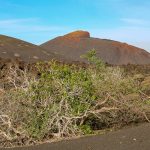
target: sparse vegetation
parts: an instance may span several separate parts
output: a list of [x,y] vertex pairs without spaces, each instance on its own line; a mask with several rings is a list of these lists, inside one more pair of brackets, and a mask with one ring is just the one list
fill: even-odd
[[42,141],[59,139],[90,134],[97,130],[110,127],[127,125],[133,123],[145,121],[149,121],[150,117],[150,99],[148,81],[149,83],[149,78],[143,81],[131,76],[125,74],[124,69],[117,67],[110,67],[105,65],[102,61],[97,58],[94,49],[84,56],[90,63],[90,64],[86,69],[75,65],[59,64],[54,61],[47,63],[38,63],[36,66],[38,72],[36,75],[31,73],[27,68],[21,69],[17,66],[10,66],[9,70],[8,70],[4,85],[0,92],[0,146],[6,147],[9,146],[17,146],[35,144]]

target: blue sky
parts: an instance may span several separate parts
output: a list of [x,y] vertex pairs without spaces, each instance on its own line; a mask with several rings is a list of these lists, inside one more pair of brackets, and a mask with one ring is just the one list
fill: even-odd
[[0,0],[0,34],[4,34],[18,38],[37,44],[39,44],[60,35],[62,35],[75,30],[86,30],[90,32],[91,36],[95,37],[111,39],[129,43],[140,47],[150,51],[150,0]]

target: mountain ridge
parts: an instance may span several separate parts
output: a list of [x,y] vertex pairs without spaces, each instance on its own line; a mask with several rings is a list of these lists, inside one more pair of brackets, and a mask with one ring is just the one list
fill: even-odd
[[86,31],[77,31],[70,33],[63,36],[60,36],[53,39],[40,45],[43,48],[48,52],[56,52],[74,61],[81,61],[86,62],[79,57],[84,54],[88,51],[94,48],[97,52],[97,56],[101,58],[104,61],[110,64],[116,64],[120,65],[129,64],[150,64],[150,53],[143,49],[130,45],[116,41],[103,39],[98,38],[90,37],[90,33]]
[[54,53],[45,51],[43,48],[36,45],[19,39],[4,35],[0,35],[0,55],[1,59],[9,59],[13,60],[17,59],[21,61],[23,61],[29,63],[40,61],[48,61],[52,59],[62,59],[61,56]]

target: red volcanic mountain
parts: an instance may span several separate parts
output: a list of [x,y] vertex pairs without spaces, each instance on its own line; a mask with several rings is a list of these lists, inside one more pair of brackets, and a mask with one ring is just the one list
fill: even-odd
[[55,59],[61,59],[61,56],[59,55],[57,55],[49,51],[50,52],[47,52],[42,48],[33,44],[17,39],[10,37],[2,35],[0,35],[0,58],[3,59],[9,59],[13,60],[16,59],[20,60],[24,62],[28,62],[28,63],[40,61],[45,60],[50,60],[54,58]]
[[102,39],[94,38],[90,37],[90,33],[89,32],[81,31],[76,31],[63,36],[58,37],[43,44],[40,46],[43,48],[49,53],[52,52],[63,55],[65,57],[73,61],[85,61],[79,57],[83,54],[92,49],[95,49],[97,53],[98,58],[99,57],[106,62],[110,64],[115,64],[119,65],[126,64],[150,64],[150,53],[142,49],[123,43],[111,40]]

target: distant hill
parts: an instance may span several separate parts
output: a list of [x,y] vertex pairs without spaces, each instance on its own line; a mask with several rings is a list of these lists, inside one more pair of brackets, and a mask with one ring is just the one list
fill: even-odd
[[90,37],[90,33],[85,31],[76,31],[66,35],[58,37],[45,43],[41,45],[40,46],[45,49],[48,53],[53,52],[60,54],[65,57],[73,61],[85,61],[79,57],[81,56],[81,55],[94,48],[97,52],[97,56],[99,57],[106,62],[110,64],[115,64],[119,65],[126,64],[150,64],[150,53],[142,49],[123,43],[111,40],[101,39]]
[[60,55],[57,55],[49,51],[49,52],[46,51],[42,48],[33,44],[27,42],[14,38],[2,35],[0,35],[0,58],[3,59],[12,59],[10,60],[17,59],[28,63],[35,62],[45,60],[50,60],[54,58],[57,59],[62,59]]

